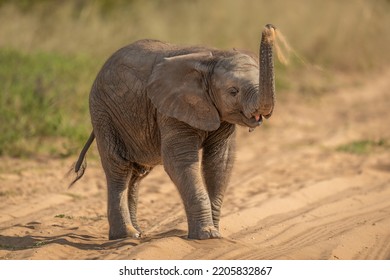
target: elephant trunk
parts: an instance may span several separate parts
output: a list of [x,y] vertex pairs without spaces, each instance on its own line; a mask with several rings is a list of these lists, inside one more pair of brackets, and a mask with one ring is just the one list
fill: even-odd
[[273,46],[275,38],[275,27],[271,24],[267,24],[264,29],[262,33],[259,54],[259,66],[260,70],[259,75],[259,97],[260,99],[258,112],[266,118],[269,118],[272,114],[274,108],[275,96],[274,68],[273,55]]

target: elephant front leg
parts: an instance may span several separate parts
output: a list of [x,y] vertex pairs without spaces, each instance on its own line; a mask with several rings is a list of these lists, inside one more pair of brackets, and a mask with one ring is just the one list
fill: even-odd
[[202,182],[199,166],[198,145],[199,139],[195,136],[189,135],[186,137],[183,135],[174,137],[167,139],[162,138],[162,155],[164,167],[166,171],[178,189],[184,205],[188,224],[188,238],[193,239],[199,239],[220,238],[221,236],[219,232],[215,227],[213,223],[209,196]]
[[203,150],[202,165],[202,170],[203,176],[208,192],[210,199],[212,211],[212,216],[214,225],[218,230],[223,200],[231,174],[234,162],[235,146],[235,135],[233,127],[226,125],[226,127],[221,126],[221,128],[219,132],[212,135],[206,140]]

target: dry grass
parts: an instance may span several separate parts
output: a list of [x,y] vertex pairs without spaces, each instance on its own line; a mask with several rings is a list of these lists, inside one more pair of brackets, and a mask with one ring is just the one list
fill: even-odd
[[310,63],[343,70],[363,70],[374,67],[380,67],[385,61],[389,61],[390,55],[387,49],[390,44],[390,33],[387,28],[390,24],[390,2],[385,0],[369,1],[362,0],[346,1],[323,1],[319,0],[275,1],[254,0],[178,1],[167,0],[151,1],[77,1],[39,1],[34,5],[26,6],[22,9],[12,4],[3,4],[0,10],[0,46],[6,46],[29,51],[36,50],[52,51],[66,53],[84,53],[105,57],[118,48],[133,41],[143,38],[154,38],[184,44],[204,44],[224,48],[238,47],[257,51],[261,27],[267,23],[272,23],[285,33],[295,50]]

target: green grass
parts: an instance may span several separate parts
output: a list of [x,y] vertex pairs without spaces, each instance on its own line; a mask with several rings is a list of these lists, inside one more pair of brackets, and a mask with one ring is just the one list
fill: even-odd
[[37,241],[30,247],[33,248],[39,248],[43,246],[48,244],[47,242],[43,241]]
[[73,219],[73,217],[68,215],[63,214],[59,214],[54,216],[55,218],[59,218],[64,219],[62,218],[69,219]]
[[60,156],[66,156],[75,152],[87,138],[89,133],[88,104],[89,87],[98,68],[97,63],[92,59],[81,56],[69,56],[40,52],[29,54],[10,49],[0,49],[0,139],[0,155],[24,157],[41,153]]
[[390,142],[386,140],[382,139],[381,139],[377,141],[369,140],[363,140],[353,141],[353,142],[338,146],[336,150],[342,152],[343,152],[360,155],[368,154],[374,151],[379,148],[386,149],[390,149]]

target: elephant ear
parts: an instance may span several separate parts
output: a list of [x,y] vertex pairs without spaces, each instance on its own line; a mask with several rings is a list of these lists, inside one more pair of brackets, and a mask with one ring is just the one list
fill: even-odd
[[166,58],[160,63],[155,66],[151,75],[146,89],[148,96],[158,111],[164,115],[175,118],[190,125],[195,128],[207,131],[212,131],[217,129],[220,125],[219,113],[208,96],[203,76],[208,70],[204,63],[213,58],[211,52],[202,52],[200,53],[195,53]]

